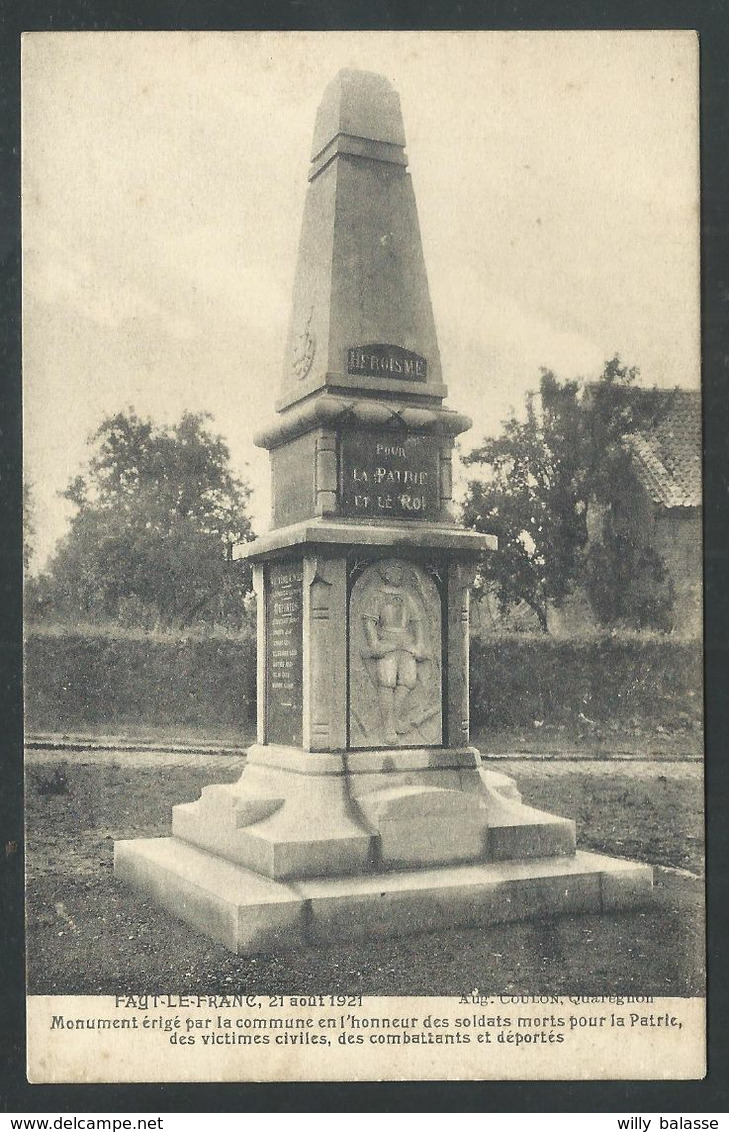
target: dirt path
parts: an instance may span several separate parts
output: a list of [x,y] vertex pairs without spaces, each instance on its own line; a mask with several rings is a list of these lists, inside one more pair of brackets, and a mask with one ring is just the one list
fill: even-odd
[[30,767],[66,764],[77,766],[124,766],[137,768],[158,767],[224,768],[226,772],[232,768],[243,767],[246,755],[211,751],[191,751],[142,748],[138,749],[81,749],[70,747],[54,748],[26,749],[26,765]]
[[[179,767],[222,769],[226,772],[245,765],[245,755],[230,748],[197,750],[142,747],[80,747],[50,745],[46,747],[34,747],[26,750],[27,766],[45,766],[65,763],[78,766]],[[600,776],[617,774],[639,779],[677,779],[702,780],[703,764],[696,759],[662,760],[631,758],[577,758],[572,755],[563,759],[556,755],[531,756],[515,755],[484,756],[484,766],[507,774],[536,773],[546,778],[575,774]]]
[[559,777],[575,774],[599,776],[616,775],[639,779],[681,779],[701,781],[703,777],[703,764],[695,759],[664,761],[629,759],[561,759],[555,756],[526,759],[516,755],[515,757],[484,758],[484,764],[487,769],[498,770],[510,775],[537,774],[542,778]]

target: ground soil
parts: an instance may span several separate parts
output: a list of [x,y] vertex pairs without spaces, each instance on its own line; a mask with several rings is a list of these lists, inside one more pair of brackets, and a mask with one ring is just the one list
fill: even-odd
[[319,948],[273,957],[238,957],[196,933],[115,882],[112,871],[114,839],[168,835],[172,804],[196,799],[204,784],[236,780],[243,760],[223,754],[164,756],[154,752],[31,751],[27,781],[27,890],[29,991],[47,994],[115,993],[120,991],[330,993],[458,995],[471,992],[519,994],[617,994],[692,995],[703,994],[703,790],[700,763],[637,760],[615,764],[588,759],[577,762],[499,758],[493,765],[515,777],[526,802],[577,820],[579,846],[656,864],[654,900],[643,910],[608,917],[582,916],[445,932],[358,945]]

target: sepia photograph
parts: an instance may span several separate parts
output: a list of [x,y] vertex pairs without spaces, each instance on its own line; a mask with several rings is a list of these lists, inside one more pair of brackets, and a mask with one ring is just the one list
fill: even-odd
[[346,32],[128,32],[26,32],[22,44],[22,160],[25,722],[28,1073],[30,1082],[612,1079],[700,1079],[705,1073],[704,757],[698,38],[692,31]]

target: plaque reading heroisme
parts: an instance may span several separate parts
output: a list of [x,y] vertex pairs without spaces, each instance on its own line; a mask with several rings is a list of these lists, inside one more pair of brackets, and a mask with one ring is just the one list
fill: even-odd
[[275,744],[302,745],[302,686],[303,618],[302,614],[303,580],[301,563],[272,563],[268,568],[266,616],[266,668],[267,742]]
[[421,519],[435,519],[440,509],[439,470],[439,445],[436,437],[397,432],[362,430],[342,435],[341,442],[340,512],[347,516],[385,520],[394,518]]
[[350,348],[347,353],[347,374],[352,375],[393,378],[399,380],[422,382],[427,381],[427,360],[422,356],[398,346],[379,344],[372,344],[366,346]]

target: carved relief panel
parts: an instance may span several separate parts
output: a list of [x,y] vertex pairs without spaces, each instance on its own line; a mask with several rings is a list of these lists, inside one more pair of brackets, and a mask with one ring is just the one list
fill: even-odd
[[442,741],[442,677],[441,598],[433,578],[418,565],[399,559],[389,558],[368,565],[354,583],[349,600],[349,746],[353,748],[374,747],[408,747],[440,745]]

